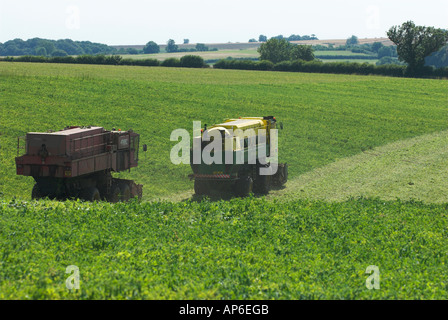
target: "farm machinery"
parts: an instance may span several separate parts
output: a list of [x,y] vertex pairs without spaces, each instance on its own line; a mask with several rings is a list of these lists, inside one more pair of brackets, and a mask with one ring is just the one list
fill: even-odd
[[[59,131],[42,133],[38,132],[27,133],[25,137],[18,138],[18,154],[15,160],[16,164],[16,174],[34,177],[35,183],[32,192],[32,199],[47,197],[57,199],[78,198],[88,201],[106,200],[110,202],[126,201],[134,197],[142,198],[142,186],[130,180],[112,178],[112,172],[118,172],[128,170],[138,165],[139,135],[131,130],[126,131],[116,130],[108,131],[101,127],[79,127],[75,126],[65,128]],[[21,149],[25,149],[25,154],[19,157]],[[25,146],[22,145],[25,139]]]
[[[238,196],[246,196],[252,192],[260,194],[267,194],[274,187],[281,187],[287,182],[288,174],[288,167],[286,163],[273,163],[270,157],[272,152],[277,152],[276,145],[271,145],[271,137],[277,126],[277,120],[272,116],[266,117],[251,117],[235,119],[227,119],[222,123],[207,128],[206,124],[200,135],[194,138],[193,147],[190,153],[190,163],[193,173],[189,177],[194,180],[194,190],[197,195],[208,195],[216,192],[229,191]],[[220,135],[222,152],[214,158],[221,161],[208,161],[201,156],[197,159],[209,146]],[[212,150],[211,155],[215,156],[216,150]],[[279,123],[281,130],[283,125]]]

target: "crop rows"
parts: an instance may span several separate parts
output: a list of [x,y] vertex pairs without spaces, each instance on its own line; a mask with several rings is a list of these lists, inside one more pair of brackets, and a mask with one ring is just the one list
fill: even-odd
[[[358,199],[340,203],[293,201],[281,203],[253,198],[226,201],[133,203],[112,205],[104,203],[0,201],[0,299],[445,299],[448,292],[447,279],[448,248],[447,205],[424,205],[423,203]],[[79,290],[68,290],[65,283],[69,275],[65,273],[67,266],[79,267],[80,282]],[[369,290],[366,286],[368,266],[378,266],[380,274],[380,290]]]

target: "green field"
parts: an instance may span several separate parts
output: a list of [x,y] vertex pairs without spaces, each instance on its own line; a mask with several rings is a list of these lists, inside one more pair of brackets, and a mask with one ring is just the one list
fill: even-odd
[[[448,82],[439,80],[390,78],[386,77],[178,68],[12,63],[0,62],[0,299],[106,298],[127,299],[323,299],[445,299],[448,292],[447,249],[447,174]],[[139,168],[119,175],[144,184],[143,203],[118,204],[70,202],[30,201],[33,179],[15,175],[14,158],[16,154],[17,137],[29,132],[61,129],[68,125],[93,125],[134,130],[141,134],[141,143],[149,144],[147,155],[141,153]],[[285,127],[279,136],[280,161],[289,163],[290,180],[285,189],[273,191],[268,197],[197,202],[192,196],[193,183],[186,178],[191,171],[188,165],[176,166],[170,163],[170,132],[181,127],[192,131],[192,121],[199,120],[210,125],[228,117],[274,115]],[[67,265],[78,265],[81,275],[81,290],[70,293],[65,287]],[[366,290],[366,267],[377,265],[381,271],[381,290]],[[352,199],[361,196],[377,199]]]
[[347,50],[329,50],[327,51],[315,51],[314,53],[315,55],[334,56],[368,56],[367,54],[359,53],[355,53],[351,51]]
[[318,168],[304,174],[289,183],[286,189],[271,193],[271,197],[280,198],[284,200],[297,198],[332,201],[344,201],[354,197],[376,197],[386,200],[394,200],[398,198],[405,200],[417,199],[429,203],[448,203],[448,147],[448,130],[395,142],[369,150],[354,156],[338,160],[324,167]]
[[[335,51],[315,51],[314,55],[318,56],[322,56],[319,58],[319,60],[321,60],[326,63],[333,62],[365,63],[374,64],[379,60],[377,59],[360,59],[360,57],[364,57],[364,56],[368,57],[369,55],[366,54],[356,53],[349,51],[333,50]],[[355,57],[357,58],[349,59],[344,59],[336,58],[336,55],[337,56],[344,56]],[[325,58],[321,57],[325,56]]]
[[186,55],[192,55],[201,56],[205,60],[211,60],[224,59],[229,57],[236,58],[259,58],[259,54],[256,49],[242,49],[240,50],[221,50],[217,51],[197,52],[182,52],[166,53],[166,52],[155,54],[145,54],[129,55],[131,54],[124,55],[120,55],[126,59],[156,59],[162,61],[169,58],[180,58]]
[[365,63],[377,65],[375,64],[380,60],[372,59],[318,59],[321,60],[322,62],[329,63],[334,62],[338,62],[357,63],[361,63],[359,64]]
[[[447,206],[410,203],[359,200],[340,203],[293,201],[281,204],[260,199],[250,198],[216,202],[206,202],[106,204],[85,204],[77,202],[0,202],[0,299],[445,299],[448,293],[447,248],[448,247]],[[366,268],[372,265],[378,266],[380,271],[380,290],[366,289]],[[80,287],[72,292],[66,289],[66,268],[71,265],[79,267]]]
[[149,200],[191,190],[193,184],[187,179],[190,169],[188,165],[176,166],[170,163],[170,150],[176,143],[169,141],[173,129],[184,128],[192,132],[192,122],[198,120],[208,124],[219,123],[226,117],[273,115],[283,122],[286,129],[280,133],[280,160],[289,162],[291,178],[341,159],[384,144],[420,135],[447,129],[447,82],[435,80],[397,79],[384,77],[221,70],[205,70],[139,67],[9,63],[0,63],[0,103],[2,107],[1,140],[2,147],[0,188],[5,195],[29,199],[34,179],[15,175],[14,157],[16,153],[17,137],[31,131],[57,130],[69,125],[95,125],[107,128],[133,129],[142,135],[141,142],[149,145],[146,156],[142,153],[139,168],[123,175],[144,184],[144,199]]
[[[230,50],[224,50],[205,52],[185,52],[167,53],[165,52],[156,54],[120,55],[126,59],[156,59],[160,61],[170,58],[180,58],[186,55],[194,55],[201,56],[205,60],[212,60],[225,59],[229,57],[236,59],[241,58],[259,58],[260,56],[256,48],[248,48],[250,49]],[[354,53],[350,51],[341,51],[336,50],[334,51],[315,51],[313,54],[331,57],[334,56],[351,56],[355,57],[368,56],[364,54]],[[319,59],[325,62],[342,62],[375,63],[379,60],[365,59],[337,59],[326,58],[322,59]]]

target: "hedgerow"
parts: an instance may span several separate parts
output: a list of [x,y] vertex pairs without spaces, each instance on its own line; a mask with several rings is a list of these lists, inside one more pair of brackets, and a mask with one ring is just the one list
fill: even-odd
[[[377,66],[372,64],[366,63],[331,62],[327,63],[320,61],[305,61],[301,60],[289,61],[285,61],[274,64],[263,61],[256,62],[254,61],[246,61],[222,59],[215,64],[213,68],[224,69],[255,70],[277,71],[294,72],[321,73],[348,74],[371,75],[379,75],[399,77],[411,76],[406,73],[406,66],[393,64]],[[427,77],[448,78],[448,68],[440,68],[438,69],[427,67],[421,75],[423,77]]]

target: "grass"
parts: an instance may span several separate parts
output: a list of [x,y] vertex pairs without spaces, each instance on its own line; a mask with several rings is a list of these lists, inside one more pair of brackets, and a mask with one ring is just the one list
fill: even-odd
[[394,200],[398,198],[402,200],[416,200],[428,203],[448,203],[448,173],[446,169],[448,165],[448,131],[435,133],[399,141],[372,149],[351,157],[341,159],[324,167],[316,169],[302,175],[288,183],[286,189],[276,192],[272,192],[270,196],[284,200],[293,199],[307,199],[333,201],[345,201],[353,197],[359,197],[380,198],[386,200]]
[[367,63],[375,65],[380,60],[372,59],[318,59],[321,60],[321,61],[326,63],[335,62],[339,62],[356,63]]
[[[0,63],[0,299],[413,299],[445,299],[448,292],[447,251],[448,243],[446,187],[447,95],[448,83],[442,80],[408,79],[383,77],[203,69],[15,63]],[[77,124],[132,129],[140,133],[149,150],[141,159],[138,169],[120,175],[144,184],[144,201],[117,204],[49,201],[29,201],[33,180],[15,174],[16,137],[31,131],[44,131]],[[280,160],[290,164],[290,181],[285,189],[273,192],[269,197],[211,201],[191,199],[192,182],[187,179],[189,165],[174,166],[169,161],[171,131],[178,128],[192,129],[193,119],[212,124],[225,118],[250,115],[273,115],[285,124],[279,140]],[[66,290],[66,268],[72,264],[80,268],[80,290]],[[373,265],[380,269],[380,290],[368,290],[366,268]],[[174,202],[154,201],[160,198],[185,201]],[[420,199],[424,202],[391,199]]]
[[184,128],[192,132],[192,121],[199,120],[210,125],[228,117],[273,115],[285,124],[285,130],[280,133],[280,160],[290,163],[290,177],[293,178],[335,161],[387,143],[447,129],[446,93],[448,86],[446,81],[341,75],[311,74],[225,70],[205,70],[164,68],[12,63],[0,63],[0,103],[2,107],[0,175],[0,189],[5,195],[29,199],[33,179],[15,175],[16,138],[28,132],[62,128],[68,125],[98,125],[107,128],[133,129],[141,134],[141,143],[149,144],[146,156],[141,153],[139,167],[129,173],[119,174],[144,184],[144,200],[152,200],[192,190],[192,182],[186,177],[191,171],[188,165],[176,166],[170,163],[169,154],[175,143],[169,140],[173,129]]
[[[207,52],[186,52],[168,53],[150,54],[128,55],[120,55],[124,58],[129,59],[155,59],[162,61],[169,58],[179,58],[183,56],[191,54],[201,56],[205,60],[213,60],[224,59],[229,57],[236,58],[259,58],[260,56],[256,48],[251,49],[229,50],[223,50]],[[355,56],[353,57],[368,56],[365,54],[354,53],[350,51],[336,51],[315,51],[315,55],[321,55],[329,57],[334,56]],[[325,58],[323,59],[319,59],[325,62],[354,62],[363,63],[365,62],[375,64],[378,60],[366,59],[337,59]]]
[[[448,261],[446,249],[448,245],[447,205],[427,205],[415,202],[386,202],[379,200],[353,200],[342,203],[295,201],[279,203],[262,199],[248,198],[214,202],[149,203],[109,204],[105,203],[0,201],[0,299],[290,299],[445,299],[448,292],[446,265]],[[66,268],[71,265],[79,267],[80,288],[71,292],[66,289]],[[372,265],[378,266],[380,273],[380,290],[366,289],[366,268]]]
[[330,50],[326,51],[315,51],[314,53],[315,55],[330,56],[358,56],[356,57],[363,56],[370,56],[367,54],[359,53],[355,53],[351,51],[347,50],[344,51],[340,50],[335,50],[333,51]]

